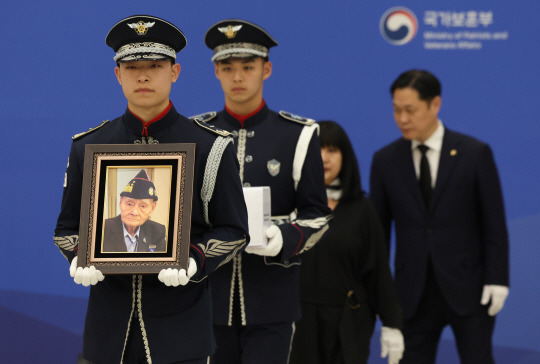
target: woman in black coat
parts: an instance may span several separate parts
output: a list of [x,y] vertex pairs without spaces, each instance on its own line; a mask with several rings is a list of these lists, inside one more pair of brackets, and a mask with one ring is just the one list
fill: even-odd
[[300,286],[302,305],[302,318],[296,324],[290,360],[290,364],[353,364],[366,363],[369,355],[370,341],[378,314],[383,324],[381,335],[381,357],[388,357],[389,364],[397,364],[402,356],[404,345],[400,329],[402,321],[401,314],[388,262],[388,255],[383,232],[374,207],[361,188],[359,169],[353,148],[344,130],[334,121],[320,121],[321,156],[323,160],[329,207],[333,210],[334,217],[330,222],[330,230],[317,245],[303,255]]

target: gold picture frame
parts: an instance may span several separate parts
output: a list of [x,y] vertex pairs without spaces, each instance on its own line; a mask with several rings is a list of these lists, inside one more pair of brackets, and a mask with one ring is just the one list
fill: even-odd
[[[190,233],[195,150],[195,143],[168,143],[164,144],[90,144],[86,145],[84,162],[78,256],[78,267],[94,266],[104,274],[145,274],[156,273],[165,268],[187,268],[189,255],[189,237]],[[138,190],[144,186],[146,195],[134,197],[131,193],[136,184]]]

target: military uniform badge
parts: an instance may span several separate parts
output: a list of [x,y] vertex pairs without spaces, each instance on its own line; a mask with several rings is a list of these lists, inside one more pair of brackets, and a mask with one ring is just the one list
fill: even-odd
[[207,123],[201,119],[197,117],[192,117],[194,118],[189,118],[191,119],[199,126],[212,132],[223,137],[227,137],[232,135],[231,133],[225,130],[218,128],[213,125]]
[[280,111],[279,114],[282,117],[288,120],[289,120],[305,125],[311,125],[315,123],[315,120],[310,118],[303,117],[289,112],[284,111]]
[[280,171],[280,162],[275,159],[274,159],[267,161],[267,168],[270,175],[274,177],[278,175]]
[[206,123],[213,119],[217,116],[217,112],[213,111],[209,112],[208,112],[196,115],[189,117],[189,119],[193,120],[198,119]]

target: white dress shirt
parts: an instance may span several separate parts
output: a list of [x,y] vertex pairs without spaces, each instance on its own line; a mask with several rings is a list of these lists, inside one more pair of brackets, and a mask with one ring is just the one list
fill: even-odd
[[126,247],[128,252],[136,252],[137,250],[138,240],[140,229],[140,227],[138,227],[134,236],[131,236],[126,229],[123,223],[122,223],[125,240]]

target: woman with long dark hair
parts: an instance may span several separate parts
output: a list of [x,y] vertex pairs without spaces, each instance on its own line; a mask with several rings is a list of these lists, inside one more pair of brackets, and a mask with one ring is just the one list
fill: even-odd
[[370,341],[378,315],[383,326],[381,333],[381,357],[388,357],[389,364],[398,364],[404,350],[403,339],[400,329],[402,318],[388,262],[388,255],[382,229],[374,208],[362,189],[357,159],[349,139],[342,127],[333,121],[320,121],[321,156],[323,160],[329,207],[333,210],[334,217],[330,222],[330,230],[317,245],[303,256],[300,285],[303,317],[296,324],[290,360],[291,364],[353,364],[366,363],[369,355]]

